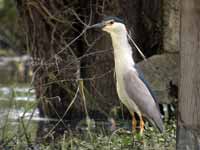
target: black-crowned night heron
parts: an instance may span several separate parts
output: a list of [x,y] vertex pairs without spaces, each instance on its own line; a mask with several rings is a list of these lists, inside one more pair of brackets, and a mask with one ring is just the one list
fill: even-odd
[[160,132],[163,132],[163,124],[160,113],[158,105],[153,96],[148,86],[136,68],[135,62],[132,57],[132,49],[129,43],[127,30],[122,20],[116,17],[108,17],[100,23],[90,26],[90,28],[100,28],[111,35],[112,43],[114,50],[115,69],[117,86],[117,92],[119,97],[121,101],[128,109],[132,116],[132,126],[134,130],[136,127],[136,121],[134,113],[135,112],[137,113],[140,119],[140,133],[142,134],[144,130],[144,122],[142,116],[146,117],[150,122],[158,128]]

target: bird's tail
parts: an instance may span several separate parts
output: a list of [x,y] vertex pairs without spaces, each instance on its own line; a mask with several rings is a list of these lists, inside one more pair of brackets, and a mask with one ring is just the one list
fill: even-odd
[[159,129],[160,133],[163,133],[164,131],[164,126],[161,116],[160,112],[158,113],[157,114],[157,115],[153,117],[153,124]]

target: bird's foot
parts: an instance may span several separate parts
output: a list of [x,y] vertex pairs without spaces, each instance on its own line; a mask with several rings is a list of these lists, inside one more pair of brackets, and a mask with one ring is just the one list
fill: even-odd
[[143,136],[144,128],[144,122],[142,116],[140,118],[140,135]]
[[132,133],[134,134],[136,131],[137,121],[134,114],[132,116]]

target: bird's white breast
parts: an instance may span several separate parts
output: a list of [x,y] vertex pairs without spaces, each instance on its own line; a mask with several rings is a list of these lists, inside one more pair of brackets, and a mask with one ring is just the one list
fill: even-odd
[[[131,113],[135,112],[139,114],[140,114],[140,112],[137,106],[134,102],[134,100],[130,99],[130,98],[127,93],[125,86],[124,77],[130,70],[132,70],[136,71],[133,66],[134,66],[132,58],[132,56],[126,55],[120,55],[120,57],[115,57],[115,68],[117,83],[117,92],[120,99],[123,104],[127,107],[130,112]],[[133,88],[132,90],[134,90]]]
[[[135,72],[134,68],[134,64],[135,64],[132,57],[132,49],[128,42],[127,35],[127,34],[125,31],[124,33],[119,35],[117,34],[111,34],[113,47],[114,49],[114,50],[115,70],[117,82],[117,92],[120,99],[123,104],[129,109],[130,113],[136,112],[137,113],[140,115],[141,114],[137,106],[134,102],[134,100],[130,99],[130,98],[127,93],[125,86],[124,79],[124,75],[130,71],[130,69],[133,69]],[[133,88],[132,90],[134,90]]]
[[[124,75],[123,73],[123,69],[118,66],[116,66],[116,70],[117,86],[117,92],[120,99],[123,104],[127,107],[131,114],[133,114],[133,112],[135,112],[139,114],[140,116],[140,112],[137,106],[134,102],[134,100],[130,99],[130,98],[127,93],[125,86],[124,79],[123,80]],[[133,88],[132,90],[134,90]]]

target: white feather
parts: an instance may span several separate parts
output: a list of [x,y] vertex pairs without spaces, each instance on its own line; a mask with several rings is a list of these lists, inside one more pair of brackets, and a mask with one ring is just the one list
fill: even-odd
[[108,30],[110,29],[103,29],[111,34],[113,49],[114,47],[114,52],[115,68],[117,83],[117,92],[119,97],[122,102],[128,109],[132,115],[135,111],[138,115],[141,115],[141,113],[138,108],[136,104],[135,105],[134,100],[130,99],[125,89],[124,80],[123,78],[125,74],[131,70],[135,71],[136,75],[138,73],[134,67],[135,63],[132,57],[132,49],[129,43],[128,42],[127,32],[125,27],[124,25],[120,23],[116,23],[117,28],[120,28],[120,30],[115,30],[113,33],[112,29],[110,32]]

